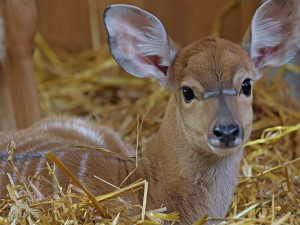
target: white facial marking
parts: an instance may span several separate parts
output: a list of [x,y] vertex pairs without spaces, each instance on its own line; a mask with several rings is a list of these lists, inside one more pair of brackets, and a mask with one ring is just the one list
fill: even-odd
[[219,95],[220,93],[220,91],[205,91],[203,95],[204,100],[205,99],[209,98],[213,96]]
[[220,95],[221,93],[225,95],[236,95],[237,93],[237,91],[236,90],[232,88],[233,89],[226,89],[219,91],[205,91],[203,95],[204,100],[205,99],[216,96]]
[[226,90],[222,90],[222,94],[227,95],[236,95],[237,93],[238,92],[234,89],[224,89]]

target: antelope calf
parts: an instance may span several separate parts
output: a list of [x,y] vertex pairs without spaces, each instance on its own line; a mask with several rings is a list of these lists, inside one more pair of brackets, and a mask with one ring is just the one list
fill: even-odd
[[[174,44],[167,34],[163,25],[156,17],[136,7],[127,5],[112,5],[104,11],[104,21],[108,31],[111,52],[117,62],[130,74],[140,77],[153,77],[172,92],[163,121],[154,141],[142,155],[137,171],[129,178],[129,183],[143,177],[149,181],[148,210],[166,206],[169,212],[179,211],[181,224],[191,224],[205,214],[214,217],[225,217],[237,184],[238,172],[243,153],[243,147],[250,135],[252,123],[252,86],[262,75],[263,69],[268,65],[279,66],[291,59],[299,47],[299,0],[271,0],[262,5],[254,15],[249,34],[245,39],[246,52],[241,46],[219,38],[206,37],[180,50]],[[104,147],[117,152],[130,152],[116,134],[104,127],[98,127],[74,118],[57,117],[44,120],[25,130],[0,133],[1,159],[1,195],[5,194],[4,185],[8,182],[6,175],[9,169],[5,160],[7,156],[6,149],[11,139],[18,139],[14,161],[23,178],[35,174],[46,176],[48,172],[44,167],[45,158],[41,152],[53,151],[62,162],[95,194],[105,193],[114,189],[96,180],[93,176],[96,175],[118,186],[135,166],[135,160],[86,149],[76,149],[76,144]],[[69,183],[69,179],[57,171],[57,177],[64,188]],[[54,194],[53,186],[43,185],[42,190],[44,194]]]

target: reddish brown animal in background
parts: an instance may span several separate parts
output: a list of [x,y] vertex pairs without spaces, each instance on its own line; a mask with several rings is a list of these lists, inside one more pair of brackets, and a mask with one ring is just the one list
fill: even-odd
[[[169,101],[162,125],[153,142],[141,157],[145,160],[140,160],[138,169],[130,178],[130,182],[142,177],[149,181],[148,209],[158,208],[162,205],[167,206],[168,212],[179,211],[181,224],[191,224],[205,214],[214,217],[224,217],[227,211],[236,187],[239,167],[243,152],[243,147],[250,135],[252,123],[252,96],[251,85],[261,77],[263,68],[268,65],[280,65],[287,62],[294,54],[299,45],[299,0],[274,0],[266,3],[260,7],[254,16],[248,46],[249,55],[238,45],[222,39],[210,37],[202,39],[178,51],[168,36],[161,22],[154,16],[136,7],[125,5],[114,5],[106,9],[104,19],[109,35],[109,43],[111,51],[116,60],[127,72],[140,77],[153,76],[173,93]],[[72,172],[74,172],[91,191],[98,195],[114,189],[93,179],[94,174],[118,186],[135,166],[134,160],[85,149],[77,149],[74,145],[94,144],[118,152],[127,151],[126,146],[121,143],[118,137],[106,128],[101,129],[76,119],[58,117],[43,121],[25,130],[0,133],[1,159],[1,183],[8,182],[4,175],[9,169],[4,159],[8,154],[4,152],[10,139],[20,137],[16,147],[15,162],[18,168],[24,167],[22,177],[36,173],[47,176],[47,170],[40,169],[46,159],[40,152],[48,150],[53,151]],[[67,178],[60,174],[56,175],[65,187],[69,182]],[[45,185],[42,191],[47,194],[54,193],[53,187]],[[105,138],[108,132],[111,138]],[[27,164],[34,164],[30,169]]]
[[40,120],[39,100],[37,96],[34,74],[33,56],[34,46],[34,38],[36,26],[36,17],[35,0],[26,0],[22,1],[16,0],[2,0],[0,3],[0,84],[0,130],[7,130],[17,128],[17,129],[24,128],[30,125],[35,121]]

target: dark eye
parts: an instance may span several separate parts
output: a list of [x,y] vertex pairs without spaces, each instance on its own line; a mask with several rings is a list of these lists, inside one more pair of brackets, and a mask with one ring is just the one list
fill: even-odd
[[251,94],[251,83],[249,78],[248,78],[244,80],[242,84],[241,93],[242,93],[246,96],[249,97]]
[[183,86],[182,88],[184,100],[186,103],[192,102],[190,101],[193,100],[195,97],[194,93],[192,89],[186,86]]

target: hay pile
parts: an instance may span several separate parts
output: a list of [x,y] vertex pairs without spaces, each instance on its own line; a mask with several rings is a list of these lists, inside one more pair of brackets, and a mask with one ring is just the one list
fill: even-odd
[[[38,47],[35,54],[35,60],[37,75],[37,81],[40,94],[42,109],[46,115],[66,113],[86,117],[93,120],[97,123],[106,125],[121,133],[127,143],[135,146],[137,134],[137,115],[143,116],[148,112],[140,135],[139,150],[143,151],[152,140],[161,123],[169,95],[169,92],[160,87],[158,83],[151,79],[142,79],[134,78],[120,69],[105,48],[100,52],[89,51],[76,55],[70,55],[64,52],[58,52],[59,57],[49,48],[40,35],[37,36]],[[272,83],[266,81],[266,76],[255,85],[254,92],[254,112],[255,116],[252,139],[247,145],[240,172],[240,181],[227,218],[215,218],[226,224],[299,224],[300,218],[300,108],[300,103],[292,98],[292,94],[287,84],[283,82],[282,75],[286,69],[296,71],[299,75],[300,67],[288,65],[281,68]],[[59,223],[70,224],[119,224],[158,224],[163,220],[177,221],[179,216],[175,213],[169,215],[163,214],[164,209],[146,212],[143,206],[130,205],[122,197],[147,186],[147,181],[138,181],[130,186],[104,196],[92,196],[73,178],[76,186],[72,185],[65,191],[49,199],[43,199],[40,192],[41,199],[33,198],[31,192],[38,193],[34,186],[27,183],[25,178],[20,178],[20,184],[11,183],[7,186],[9,193],[9,198],[0,200],[0,224],[55,224]],[[129,208],[140,208],[143,213],[129,217],[125,214]],[[204,217],[194,223],[203,224],[210,218]],[[50,156],[50,160],[61,168],[62,166],[56,159]],[[72,177],[72,171],[63,170],[67,176]],[[147,194],[147,187],[143,191]]]

